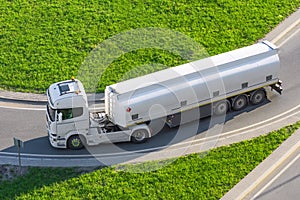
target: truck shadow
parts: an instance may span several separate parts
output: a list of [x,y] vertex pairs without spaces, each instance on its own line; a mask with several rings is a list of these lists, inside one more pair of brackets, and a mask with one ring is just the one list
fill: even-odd
[[[135,144],[128,142],[112,144],[102,144],[95,146],[91,146],[80,150],[58,149],[51,147],[47,136],[33,139],[25,142],[21,152],[25,156],[29,157],[48,158],[55,158],[60,159],[73,158],[71,159],[96,157],[99,161],[99,165],[107,165],[125,162],[139,157],[151,152],[159,151],[175,144],[188,140],[192,141],[196,138],[203,138],[211,136],[216,136],[222,133],[222,125],[238,116],[242,114],[251,112],[260,107],[271,102],[267,99],[265,102],[259,105],[252,105],[240,111],[236,111],[228,112],[224,117],[208,117],[187,123],[178,127],[170,128],[166,125],[155,135],[146,142],[142,144]],[[12,146],[0,151],[0,157],[2,153],[12,153],[16,154],[19,150],[14,146]]]
[[[151,138],[144,144],[142,148],[145,148],[166,147],[188,140],[194,140],[196,136],[198,138],[203,138],[211,136],[216,136],[222,134],[222,126],[231,120],[244,113],[249,113],[253,111],[259,107],[266,105],[272,101],[266,99],[262,104],[258,105],[251,105],[240,111],[232,111],[227,113],[226,116],[213,116],[207,117],[184,124],[178,127],[170,128],[166,125],[156,135]],[[129,147],[123,143],[117,145],[124,150],[133,151],[141,149],[138,145],[133,145]]]

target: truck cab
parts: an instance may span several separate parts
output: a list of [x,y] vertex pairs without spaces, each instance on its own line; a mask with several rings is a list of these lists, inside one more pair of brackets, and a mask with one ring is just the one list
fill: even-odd
[[48,100],[46,112],[47,126],[47,131],[51,145],[56,148],[82,149],[84,145],[96,145],[101,143],[105,143],[129,141],[133,141],[137,143],[143,142],[150,136],[150,130],[146,124],[142,124],[130,127],[122,127],[110,121],[104,110],[92,112],[89,111],[87,96],[82,84],[79,80],[73,79],[52,84],[47,91],[47,96]]
[[51,85],[47,91],[48,102],[47,107],[47,127],[48,133],[52,146],[59,148],[60,147],[64,147],[67,145],[67,141],[68,135],[75,135],[86,134],[89,129],[89,113],[86,94],[82,85],[82,83],[74,79],[73,80],[56,83]]

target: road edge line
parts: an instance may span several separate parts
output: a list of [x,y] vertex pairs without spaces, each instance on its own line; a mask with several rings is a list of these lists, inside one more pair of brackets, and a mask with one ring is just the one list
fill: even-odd
[[[276,170],[281,165],[296,151],[300,148],[300,128],[295,133],[286,140],[270,155],[257,166],[247,175],[228,192],[220,200],[227,200],[236,199],[238,200],[243,199],[253,191],[256,187]],[[291,147],[290,143],[295,143]],[[278,159],[278,155],[279,155],[283,155]],[[247,188],[243,189],[246,184]],[[267,170],[263,170],[264,168],[268,168]],[[289,147],[288,151],[285,150]],[[298,139],[297,141],[297,137],[299,137]],[[237,196],[235,195],[240,194]],[[254,181],[248,181],[253,180]]]
[[300,19],[297,20],[297,21],[293,23],[289,26],[277,36],[273,39],[271,41],[272,43],[276,43],[281,39],[293,29],[300,23]]
[[[252,197],[251,196],[251,200],[252,200],[261,195],[264,190],[268,187],[279,177],[292,165],[300,158],[300,154],[297,155],[299,156],[297,156],[287,165],[270,181],[263,187]],[[296,150],[298,150],[297,148]]]

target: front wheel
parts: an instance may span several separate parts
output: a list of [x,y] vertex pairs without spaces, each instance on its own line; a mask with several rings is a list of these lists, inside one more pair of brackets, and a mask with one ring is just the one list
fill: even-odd
[[131,137],[131,141],[135,143],[142,143],[146,141],[148,137],[148,132],[144,129],[138,129],[140,130],[136,130],[132,133]]
[[82,140],[79,135],[75,135],[71,136],[68,140],[67,144],[69,149],[76,150],[82,149],[84,146],[83,142],[82,141]]

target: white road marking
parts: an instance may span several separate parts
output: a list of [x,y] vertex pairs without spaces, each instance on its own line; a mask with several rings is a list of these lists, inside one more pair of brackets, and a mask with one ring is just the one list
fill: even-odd
[[277,42],[281,39],[289,32],[300,23],[300,19],[297,20],[297,21],[292,24],[282,32],[270,42],[275,43]]
[[[257,128],[253,129],[250,128],[257,126],[260,128],[273,124],[300,113],[300,111],[296,112],[293,113],[283,118],[281,117],[283,116],[299,108],[300,108],[300,105],[297,106],[285,112],[263,121],[238,129],[237,129],[223,133],[219,135],[203,138],[202,138],[195,140],[191,141],[193,142],[198,142],[198,141],[210,139],[218,137],[224,137],[224,136],[233,134],[235,132],[242,132],[238,134],[236,134],[233,136],[244,134],[244,132],[248,129],[252,130],[256,130]],[[181,143],[179,144],[187,144],[192,142],[190,141],[187,142]],[[265,124],[264,126],[260,126],[259,125],[264,124]],[[280,118],[279,119],[275,121],[276,118]],[[270,121],[271,121],[271,123],[267,123]]]
[[[297,157],[296,157],[287,165],[274,177],[260,190],[250,199],[253,200],[257,197],[268,187],[279,177],[292,165],[300,158],[300,154],[298,154]],[[298,147],[299,149],[299,144]],[[281,164],[280,162],[279,164]]]
[[280,47],[286,43],[287,41],[288,43],[288,39],[289,40],[297,34],[299,33],[300,29],[299,29],[291,35],[278,45],[278,47]]
[[[89,155],[91,154],[83,155],[57,155],[37,154],[22,154],[23,156],[42,157],[64,158],[80,158],[89,157],[94,156],[92,157],[111,156],[118,156],[124,155],[130,153],[130,154],[147,152],[156,151],[161,149],[172,148],[188,144],[192,144],[192,146],[202,145],[206,142],[211,142],[214,138],[218,138],[223,140],[228,138],[231,137],[245,134],[249,131],[255,130],[262,127],[268,126],[274,124],[291,117],[300,113],[300,111],[298,111],[284,117],[279,117],[282,115],[278,115],[279,119],[272,122],[256,128],[254,129],[246,130],[243,132],[238,133],[228,137],[229,136],[226,136],[231,134],[236,131],[231,131],[215,136],[207,137],[185,142],[179,143],[169,146],[163,146],[134,151],[126,152],[121,152],[110,154],[112,153]],[[4,152],[0,152],[0,155],[17,155],[17,153]],[[252,127],[263,122],[262,122],[255,124],[248,126],[248,127]],[[177,150],[183,148],[187,148],[185,147],[179,147],[172,150]],[[291,111],[295,110],[295,109],[300,107],[300,105],[290,110]],[[204,141],[203,143],[199,144],[200,141]],[[247,127],[245,127],[241,129],[246,129]],[[268,120],[263,121],[266,122],[270,120]],[[282,114],[285,114],[289,111],[286,112]]]
[[[8,109],[21,110],[37,111],[44,111],[47,109],[43,107],[23,107],[7,106],[0,106],[0,108]],[[94,107],[90,109],[94,110],[92,109],[99,110],[104,109],[104,107],[95,107],[94,109]]]
[[0,106],[0,108],[11,109],[20,110],[24,110],[39,111],[45,111],[45,108],[41,108],[29,107],[19,107],[5,106]]

